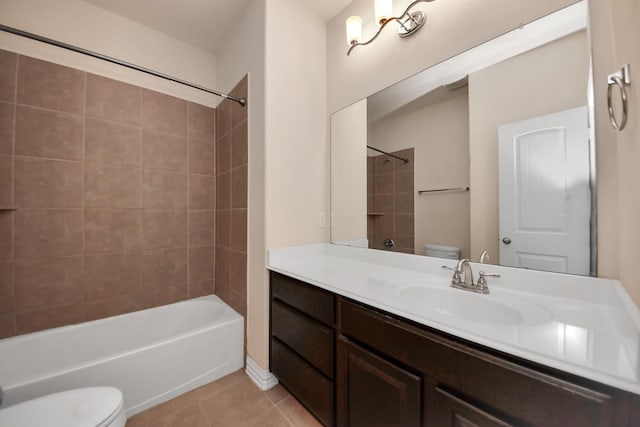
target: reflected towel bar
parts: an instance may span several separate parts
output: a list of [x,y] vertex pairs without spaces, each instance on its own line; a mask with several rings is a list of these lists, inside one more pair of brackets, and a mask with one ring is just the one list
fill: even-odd
[[471,187],[467,186],[465,187],[451,188],[443,189],[423,190],[418,191],[418,194],[433,193],[454,192],[467,192],[471,189],[469,188]]

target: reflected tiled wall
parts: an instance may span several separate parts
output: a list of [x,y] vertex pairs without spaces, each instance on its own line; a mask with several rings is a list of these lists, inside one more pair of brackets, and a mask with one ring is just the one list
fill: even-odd
[[[239,160],[215,162],[215,110],[191,102],[74,69],[0,50],[0,207],[16,207],[16,211],[0,211],[0,337],[4,337],[118,314],[212,293],[214,288],[215,223],[215,209],[227,197],[223,186],[244,181],[244,193],[238,190],[232,205],[225,208],[232,222],[222,234],[227,251],[221,256],[239,264],[228,237],[230,230],[237,231],[243,214],[246,237],[246,117],[240,121],[228,106],[218,122],[224,132],[244,122],[245,133],[234,138],[244,139],[244,158],[233,151],[221,157],[239,156]],[[216,182],[216,165],[230,170]],[[216,186],[223,196],[216,204]],[[236,205],[245,208],[235,213]],[[246,238],[241,248],[246,253]]]
[[[216,207],[216,228],[217,232],[216,245],[216,294],[246,318],[247,302],[247,207],[248,175],[248,124],[247,109],[232,101],[225,100],[217,107],[217,129],[216,146],[217,150],[216,167],[217,192]],[[229,94],[238,97],[247,97],[248,84],[246,76]]]
[[367,157],[367,200],[368,206],[367,231],[370,248],[390,250],[384,246],[385,239],[391,239],[395,243],[391,251],[415,254],[414,245],[415,234],[414,229],[414,148],[391,152],[401,158],[409,159],[409,164],[384,155]]

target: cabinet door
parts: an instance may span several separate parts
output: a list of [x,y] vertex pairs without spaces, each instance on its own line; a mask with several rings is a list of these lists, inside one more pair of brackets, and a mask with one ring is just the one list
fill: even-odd
[[420,426],[421,410],[421,378],[362,348],[342,336],[338,340],[337,365],[338,363],[337,393],[338,426],[362,427],[382,427],[401,426],[405,427]]
[[482,408],[462,398],[450,393],[439,385],[428,391],[427,407],[425,409],[425,425],[429,426],[454,427],[507,427],[514,426],[517,424],[512,424],[491,414]]

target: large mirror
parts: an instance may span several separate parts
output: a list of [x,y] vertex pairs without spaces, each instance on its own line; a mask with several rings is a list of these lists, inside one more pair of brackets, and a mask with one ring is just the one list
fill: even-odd
[[595,169],[591,107],[590,49],[587,32],[587,4],[583,1],[487,42],[428,69],[331,115],[331,180],[332,242],[421,255],[468,259],[509,266],[595,276]]

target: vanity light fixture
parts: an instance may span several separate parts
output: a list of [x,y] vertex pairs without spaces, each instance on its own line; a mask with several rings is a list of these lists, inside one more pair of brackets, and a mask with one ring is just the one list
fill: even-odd
[[430,2],[435,0],[415,0],[406,8],[402,15],[395,17],[392,16],[392,0],[374,0],[374,8],[376,20],[379,25],[379,29],[372,38],[365,42],[361,42],[362,34],[362,19],[358,16],[351,16],[346,21],[346,27],[347,41],[350,47],[347,52],[348,56],[356,46],[368,45],[373,42],[379,35],[385,26],[394,20],[399,24],[397,32],[400,37],[407,37],[417,32],[424,24],[426,20],[426,14],[422,11],[410,11],[417,4],[423,2]]

